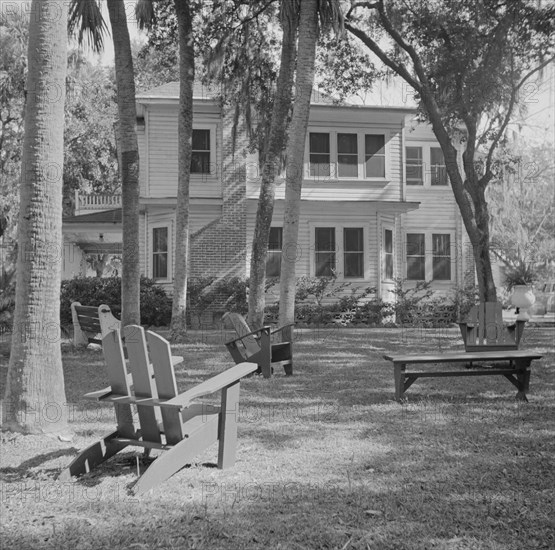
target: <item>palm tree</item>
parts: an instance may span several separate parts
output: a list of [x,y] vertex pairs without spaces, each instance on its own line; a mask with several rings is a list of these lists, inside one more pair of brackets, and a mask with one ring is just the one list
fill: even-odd
[[300,7],[298,50],[296,69],[296,93],[288,135],[286,180],[283,234],[283,250],[281,264],[279,322],[281,326],[294,322],[295,290],[296,275],[295,270],[297,256],[299,219],[305,145],[312,91],[314,85],[315,55],[319,32],[319,19],[322,26],[331,24],[337,32],[343,29],[343,19],[338,0],[303,0]]
[[16,284],[16,300],[7,383],[4,403],[3,428],[28,433],[64,433],[67,429],[67,413],[61,355],[59,326],[61,267],[59,253],[62,248],[62,183],[65,82],[67,66],[67,3],[54,0],[32,0],[29,28],[27,89],[20,192],[20,210],[18,226],[18,250]]
[[[114,46],[118,111],[117,141],[120,154],[120,170],[122,189],[123,244],[122,263],[122,322],[124,326],[128,324],[140,324],[140,267],[139,244],[139,160],[136,130],[136,113],[134,73],[129,34],[127,23],[124,0],[107,0],[109,16]],[[69,30],[77,34],[80,43],[88,35],[92,49],[99,51],[103,48],[103,36],[107,30],[100,8],[99,0],[71,0]],[[136,15],[142,25],[148,24],[152,19],[152,0],[138,0],[136,7]]]
[[174,280],[170,337],[173,342],[183,341],[186,331],[186,309],[187,275],[189,248],[189,195],[192,148],[193,102],[193,88],[195,72],[192,18],[191,8],[189,0],[174,0],[178,23],[180,62],[180,90],[178,124],[178,188],[176,214],[176,226]]
[[268,250],[268,244],[273,213],[276,183],[275,179],[281,156],[285,147],[289,113],[292,97],[292,87],[296,54],[296,38],[298,23],[298,0],[282,0],[280,14],[280,19],[283,30],[279,75],[277,81],[267,146],[263,158],[262,180],[257,210],[251,256],[249,290],[249,325],[254,326],[262,326],[264,318],[266,267],[266,261]]

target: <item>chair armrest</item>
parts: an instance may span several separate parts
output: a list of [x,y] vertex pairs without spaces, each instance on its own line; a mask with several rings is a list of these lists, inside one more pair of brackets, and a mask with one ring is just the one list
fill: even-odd
[[243,335],[235,339],[229,341],[224,344],[226,345],[231,344],[241,340],[249,336],[253,336],[262,332],[266,331],[270,331],[271,327],[267,326],[265,326],[261,328],[250,332]]
[[281,331],[286,328],[290,327],[291,326],[295,326],[296,323],[294,322],[292,323],[290,323],[277,328],[274,330],[270,332],[270,334],[274,334]]
[[162,407],[175,407],[184,408],[188,406],[193,399],[214,393],[227,387],[238,381],[242,378],[256,371],[259,366],[255,363],[243,362],[217,375],[186,391],[174,398],[159,404]]

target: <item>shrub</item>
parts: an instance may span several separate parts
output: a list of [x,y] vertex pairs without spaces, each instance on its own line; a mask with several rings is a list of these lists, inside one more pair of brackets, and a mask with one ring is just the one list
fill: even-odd
[[418,281],[413,288],[404,289],[404,281],[401,277],[394,280],[394,288],[393,292],[395,296],[395,302],[394,306],[396,321],[397,324],[413,324],[417,319],[418,305],[432,296],[433,292],[430,287],[431,282]]
[[[61,306],[60,317],[62,326],[72,323],[71,312],[71,302],[78,301],[84,305],[95,305],[108,304],[115,316],[120,318],[121,312],[121,281],[120,277],[100,278],[77,277],[73,279],[62,281],[61,290]],[[140,284],[141,324],[155,326],[169,325],[171,318],[171,299],[162,287],[158,285],[151,279],[142,277]]]

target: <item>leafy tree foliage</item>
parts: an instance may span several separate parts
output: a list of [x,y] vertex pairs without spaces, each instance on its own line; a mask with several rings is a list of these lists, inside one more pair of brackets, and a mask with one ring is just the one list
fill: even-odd
[[[418,103],[423,116],[428,119],[442,148],[451,185],[473,248],[481,300],[496,300],[496,292],[491,269],[489,223],[490,215],[485,195],[486,188],[495,175],[495,152],[502,140],[524,85],[553,59],[555,8],[552,3],[543,8],[540,3],[524,0],[501,1],[497,0],[424,0],[417,2],[379,0],[375,2],[354,2],[348,14],[346,28],[393,72],[405,80]],[[484,159],[479,168],[476,162],[480,148]],[[458,156],[458,148],[463,149],[461,165]]]

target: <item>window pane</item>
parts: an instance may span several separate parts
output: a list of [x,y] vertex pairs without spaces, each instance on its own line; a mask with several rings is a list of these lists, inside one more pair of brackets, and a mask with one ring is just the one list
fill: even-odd
[[381,135],[365,134],[365,154],[368,156],[379,154],[380,155],[385,155],[385,135]]
[[406,177],[408,185],[423,185],[423,176],[422,153],[422,147],[406,147]]
[[167,264],[168,260],[167,253],[155,253],[153,256],[153,278],[167,278],[168,271]]
[[191,158],[191,173],[197,173],[206,174],[210,173],[210,152],[203,152],[193,151]]
[[413,256],[416,255],[424,255],[425,251],[425,238],[424,234],[407,234],[407,255]]
[[443,153],[441,148],[430,148],[431,162],[431,185],[448,185],[448,179],[444,159]]
[[316,252],[315,257],[315,276],[332,276],[335,268],[335,252]]
[[210,130],[195,130],[194,128],[192,136],[192,150],[209,151],[210,149]]
[[360,278],[364,277],[363,260],[364,256],[362,252],[345,252],[344,257],[344,278],[352,277],[356,277]]
[[325,153],[329,154],[330,152],[329,133],[313,133],[311,132],[309,136],[309,149],[310,153]]
[[385,157],[371,157],[366,160],[366,177],[385,177]]
[[168,242],[167,244],[168,236],[168,227],[162,227],[160,228],[153,228],[153,252],[167,252],[168,248]]
[[425,280],[425,266],[423,257],[407,257],[407,279],[414,280]]
[[281,250],[269,250],[268,253],[266,265],[266,277],[280,277],[281,258],[282,254]]
[[386,254],[385,259],[385,278],[389,280],[389,279],[393,279],[393,255],[391,254]]
[[270,250],[280,250],[281,252],[282,246],[283,231],[282,227],[271,227],[270,230],[268,248]]
[[393,251],[393,234],[392,230],[386,229],[385,230],[384,234],[385,246],[385,252],[388,253],[392,253]]
[[363,228],[344,228],[344,250],[347,252],[363,252]]
[[337,136],[338,152],[339,154],[343,153],[348,154],[358,154],[357,141],[357,134],[349,134],[339,133]]
[[358,177],[358,155],[338,155],[338,176],[343,177]]
[[433,280],[451,280],[451,262],[449,257],[433,257]]
[[336,247],[335,242],[335,228],[315,228],[315,251],[335,251]]
[[432,234],[433,250],[433,254],[436,255],[446,256],[450,256],[450,234]]

